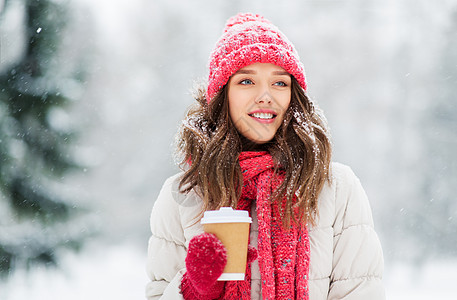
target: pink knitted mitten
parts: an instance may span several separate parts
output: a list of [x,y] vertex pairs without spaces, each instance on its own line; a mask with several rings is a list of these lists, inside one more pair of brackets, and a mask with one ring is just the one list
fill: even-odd
[[190,241],[186,259],[185,258],[187,272],[184,275],[181,282],[181,289],[184,299],[193,299],[208,300],[218,298],[222,293],[224,287],[224,283],[216,279],[220,277],[227,262],[227,256],[225,247],[215,235],[207,233],[203,233],[194,237]]

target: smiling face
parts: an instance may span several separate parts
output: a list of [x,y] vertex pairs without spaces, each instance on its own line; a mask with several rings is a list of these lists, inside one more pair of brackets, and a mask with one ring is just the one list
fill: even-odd
[[243,68],[234,73],[228,83],[228,100],[230,117],[236,128],[244,137],[258,144],[262,144],[271,141],[276,133],[282,122],[286,111],[290,103],[291,97],[291,76],[282,68],[273,64],[267,63],[254,63]]

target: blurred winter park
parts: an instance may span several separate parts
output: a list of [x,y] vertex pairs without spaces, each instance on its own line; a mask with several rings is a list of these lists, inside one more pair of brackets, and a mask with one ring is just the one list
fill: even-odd
[[310,95],[323,110],[329,122],[334,144],[334,160],[350,165],[362,181],[370,200],[376,227],[382,243],[385,257],[385,281],[388,299],[455,299],[457,292],[457,59],[457,0],[352,0],[288,1],[258,0],[249,1],[123,0],[0,0],[0,300],[75,299],[144,299],[146,247],[149,236],[149,214],[164,180],[178,170],[173,159],[174,136],[187,107],[192,103],[191,91],[194,81],[205,77],[208,56],[221,32],[226,19],[236,13],[248,11],[262,14],[275,23],[295,45],[305,66]]

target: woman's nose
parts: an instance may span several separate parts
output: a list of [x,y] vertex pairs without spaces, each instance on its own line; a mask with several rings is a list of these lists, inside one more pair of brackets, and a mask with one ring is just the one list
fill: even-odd
[[256,103],[261,104],[271,104],[272,100],[273,100],[272,97],[268,91],[264,91],[258,98],[257,96]]

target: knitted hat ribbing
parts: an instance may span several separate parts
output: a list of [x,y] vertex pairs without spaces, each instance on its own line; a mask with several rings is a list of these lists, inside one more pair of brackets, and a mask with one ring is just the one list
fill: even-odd
[[222,87],[227,83],[229,79],[235,72],[244,67],[257,62],[274,64],[283,68],[289,73],[293,75],[303,89],[307,88],[303,66],[293,45],[281,31],[269,21],[261,16],[256,14],[245,13],[234,16],[228,19],[223,33],[210,56],[209,63],[209,77],[206,98],[209,103]]

